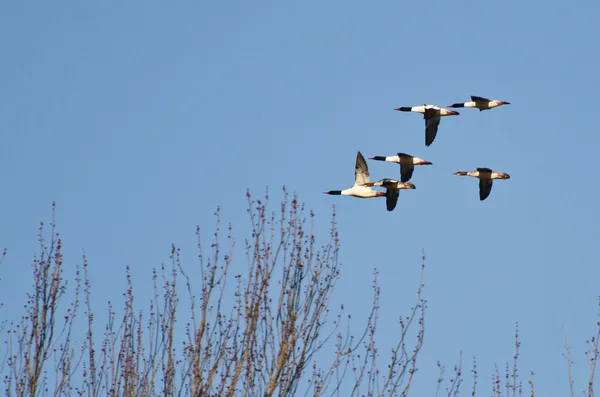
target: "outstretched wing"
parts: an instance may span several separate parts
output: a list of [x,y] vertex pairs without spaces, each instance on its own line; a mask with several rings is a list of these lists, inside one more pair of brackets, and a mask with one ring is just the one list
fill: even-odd
[[437,134],[438,128],[441,118],[440,112],[436,109],[431,108],[425,110],[424,116],[426,127],[425,142],[426,146],[430,146],[433,142]]
[[370,177],[367,164],[363,156],[360,151],[358,151],[356,160],[355,169],[355,176],[354,187],[361,184],[370,182]]
[[493,184],[493,180],[485,178],[486,179],[480,179],[479,182],[479,190],[480,200],[482,201],[486,199],[490,194],[492,189]]
[[386,189],[386,206],[388,211],[393,211],[396,206],[398,199],[399,195],[399,191],[400,190],[395,187],[390,187]]
[[406,164],[402,165],[401,163],[400,168],[401,178],[401,182],[408,182],[411,178],[413,174],[414,169],[414,165],[412,164]]
[[490,102],[491,100],[487,98],[476,96],[471,96],[471,100],[474,102]]

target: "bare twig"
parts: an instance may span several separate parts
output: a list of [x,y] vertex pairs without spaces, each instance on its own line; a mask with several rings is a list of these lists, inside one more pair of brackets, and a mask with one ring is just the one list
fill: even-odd
[[531,397],[535,397],[534,377],[534,373],[532,370],[531,373],[531,378],[529,382],[531,394]]
[[563,330],[565,342],[565,353],[562,354],[566,358],[567,362],[567,369],[569,386],[570,394],[571,397],[574,397],[573,383],[572,376],[572,364],[573,364],[571,356],[570,345],[569,345],[567,336],[566,332],[563,326]]
[[472,397],[475,397],[476,393],[477,379],[478,375],[477,368],[477,364],[476,359],[477,358],[473,357],[473,368],[472,370],[473,378]]
[[597,330],[596,335],[586,342],[588,345],[588,349],[586,352],[586,356],[588,361],[589,369],[589,373],[587,389],[587,397],[594,397],[594,378],[596,369],[596,365],[599,355],[600,326],[600,297],[598,305],[599,307],[597,322],[596,321]]

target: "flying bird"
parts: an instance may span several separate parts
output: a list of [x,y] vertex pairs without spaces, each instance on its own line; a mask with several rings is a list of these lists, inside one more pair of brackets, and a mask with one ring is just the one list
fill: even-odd
[[510,179],[510,175],[506,173],[496,172],[489,168],[478,168],[474,171],[459,171],[452,173],[455,175],[465,176],[469,176],[479,178],[479,192],[480,200],[483,201],[490,195],[493,184],[493,179]]
[[459,112],[450,110],[429,104],[425,104],[421,106],[411,107],[400,107],[393,110],[408,112],[414,112],[423,114],[426,128],[425,131],[425,145],[430,146],[433,142],[437,134],[439,124],[442,116],[459,115]]
[[376,156],[368,159],[398,163],[400,166],[401,182],[408,182],[411,178],[413,174],[415,165],[431,165],[432,163],[428,161],[408,154],[402,153],[398,153],[393,156]]
[[355,178],[353,186],[347,189],[341,190],[331,190],[323,193],[325,194],[334,195],[343,195],[361,198],[368,198],[385,196],[385,193],[374,190],[364,185],[370,182],[370,176],[367,164],[363,156],[359,150],[357,153],[355,168]]
[[380,186],[386,188],[386,206],[388,211],[392,211],[396,206],[398,200],[399,194],[400,189],[414,189],[417,187],[415,185],[409,182],[405,183],[392,179],[388,178],[384,178],[376,182],[372,182],[364,183],[363,186]]
[[494,100],[482,97],[474,96],[470,96],[472,102],[459,103],[455,103],[447,107],[454,108],[460,108],[464,107],[471,108],[477,108],[481,111],[486,110],[503,105],[511,104],[510,102],[504,101]]

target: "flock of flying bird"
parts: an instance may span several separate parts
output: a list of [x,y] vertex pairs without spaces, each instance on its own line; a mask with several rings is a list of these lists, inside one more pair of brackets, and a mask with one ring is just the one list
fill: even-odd
[[[362,154],[358,150],[355,167],[355,180],[353,186],[344,190],[331,190],[323,193],[333,195],[345,195],[361,198],[386,197],[386,206],[388,211],[392,211],[396,206],[400,189],[416,189],[415,184],[408,182],[413,175],[414,165],[431,165],[432,163],[423,159],[404,153],[398,153],[392,156],[376,156],[369,159],[396,163],[400,165],[400,181],[394,179],[386,178],[371,183],[367,164]],[[459,115],[459,112],[429,104],[420,106],[395,108],[399,111],[420,113],[424,115],[425,125],[425,145],[430,146],[435,139],[442,116]],[[452,174],[457,175],[475,177],[479,179],[479,196],[481,201],[486,199],[490,195],[494,179],[510,179],[510,174],[494,171],[489,168],[478,167],[475,171],[458,171]],[[477,108],[481,111],[508,104],[510,102],[495,100],[471,95],[471,102],[455,103],[447,107],[452,108]],[[375,186],[386,188],[385,193],[371,189]]]

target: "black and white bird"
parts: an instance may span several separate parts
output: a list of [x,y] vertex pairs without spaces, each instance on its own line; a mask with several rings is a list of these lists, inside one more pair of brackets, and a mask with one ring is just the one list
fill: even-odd
[[437,134],[439,124],[442,116],[459,115],[459,112],[450,110],[429,104],[423,104],[425,105],[412,107],[400,107],[393,110],[408,112],[414,112],[423,114],[426,128],[425,131],[425,145],[430,146],[433,142]]
[[483,201],[490,195],[493,184],[493,179],[510,179],[510,175],[506,173],[496,172],[489,168],[478,168],[474,171],[459,171],[452,173],[455,175],[465,176],[469,176],[479,178],[479,192],[480,200]]
[[372,182],[364,183],[363,186],[378,186],[386,188],[386,193],[384,194],[386,197],[386,206],[388,211],[392,211],[396,206],[398,200],[399,194],[400,189],[414,189],[417,187],[415,185],[409,182],[405,183],[392,179],[388,178],[384,178],[376,182]]
[[373,160],[386,161],[396,163],[400,165],[401,182],[408,182],[411,178],[413,174],[415,165],[430,165],[433,163],[428,161],[408,154],[402,153],[398,153],[393,156],[376,156],[368,159]]
[[455,103],[447,107],[454,108],[460,108],[464,107],[471,108],[477,108],[481,111],[491,109],[498,106],[510,104],[510,102],[504,101],[495,100],[477,96],[470,96],[471,100],[470,102],[460,103]]
[[363,156],[359,150],[357,154],[355,166],[355,178],[353,186],[347,189],[341,190],[331,190],[323,193],[323,194],[354,196],[352,197],[364,198],[381,197],[386,195],[382,192],[376,191],[365,185],[371,181],[367,164]]

